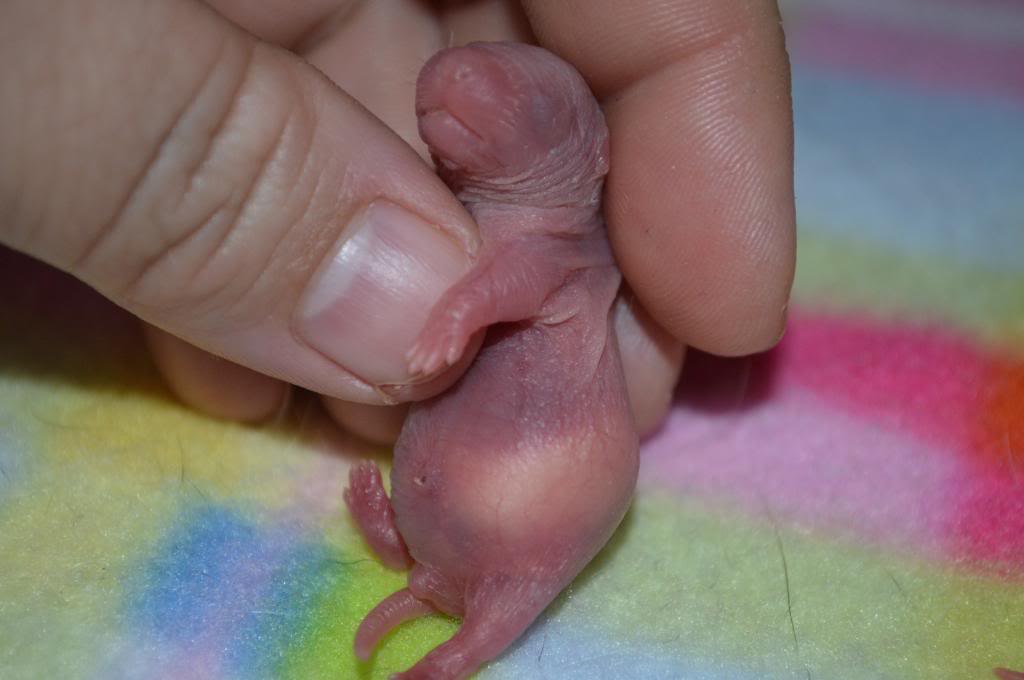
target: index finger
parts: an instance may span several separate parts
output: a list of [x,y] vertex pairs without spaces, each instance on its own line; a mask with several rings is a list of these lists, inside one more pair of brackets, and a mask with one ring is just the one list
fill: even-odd
[[795,225],[792,174],[792,130],[788,62],[776,3],[772,0],[524,0],[538,42],[577,66],[602,101],[611,133],[612,164],[604,200],[609,232],[621,269],[638,297],[660,324],[686,343],[718,354],[742,354],[767,348],[781,336],[795,261]]

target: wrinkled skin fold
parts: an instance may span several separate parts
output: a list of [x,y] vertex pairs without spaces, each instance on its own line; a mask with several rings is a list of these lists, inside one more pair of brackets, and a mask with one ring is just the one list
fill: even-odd
[[387,598],[365,617],[354,642],[357,656],[366,659],[382,636],[401,622],[436,611],[463,618],[459,632],[397,678],[463,679],[509,646],[605,545],[627,511],[637,479],[637,438],[609,312],[621,282],[606,236],[600,210],[601,185],[608,168],[608,134],[599,106],[575,69],[541,48],[517,44],[479,43],[438,52],[424,67],[418,80],[416,105],[420,131],[445,181],[466,205],[481,228],[481,245],[472,269],[439,300],[408,357],[411,372],[428,376],[458,361],[477,333],[486,333],[482,349],[464,377],[450,391],[413,407],[396,444],[389,500],[376,465],[365,462],[353,468],[345,500],[368,543],[389,568],[409,569],[408,586]]

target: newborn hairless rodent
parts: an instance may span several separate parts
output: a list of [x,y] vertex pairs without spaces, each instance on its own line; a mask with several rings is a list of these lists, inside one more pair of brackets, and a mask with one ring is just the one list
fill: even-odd
[[463,618],[458,632],[397,678],[463,679],[509,646],[603,547],[626,513],[636,484],[638,443],[609,312],[621,283],[599,212],[603,180],[608,168],[608,134],[600,108],[580,75],[571,66],[541,48],[517,44],[479,43],[441,51],[424,66],[418,79],[416,104],[420,131],[444,179],[472,214],[480,228],[481,246],[471,270],[438,301],[408,357],[410,372],[426,376],[458,361],[474,334],[487,329],[483,346],[467,373],[447,393],[413,406],[395,447],[390,503],[375,464],[363,462],[352,469],[345,499],[365,538],[388,567],[410,570],[407,587],[388,597],[367,615],[355,636],[355,653],[365,660],[383,635],[403,621],[437,611]]

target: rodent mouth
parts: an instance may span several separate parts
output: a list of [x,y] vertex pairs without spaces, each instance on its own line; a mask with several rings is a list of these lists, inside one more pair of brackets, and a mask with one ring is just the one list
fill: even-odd
[[450,118],[468,133],[481,142],[484,141],[482,136],[464,120],[448,108],[440,106],[438,107],[430,107],[417,110],[417,116],[422,119],[443,116]]
[[448,108],[438,107],[423,110],[419,115],[419,129],[422,136],[438,165],[448,170],[465,170],[473,174],[492,171],[500,166],[499,160],[494,156],[491,143]]

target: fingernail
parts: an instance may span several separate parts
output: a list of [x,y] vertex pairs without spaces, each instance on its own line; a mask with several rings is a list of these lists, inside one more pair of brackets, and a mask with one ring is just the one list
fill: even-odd
[[357,376],[374,385],[403,383],[409,380],[405,356],[425,322],[432,307],[445,291],[460,278],[470,265],[468,257],[455,240],[445,235],[440,229],[407,210],[387,201],[375,201],[358,213],[344,231],[332,257],[320,267],[301,303],[298,332],[310,345]]

